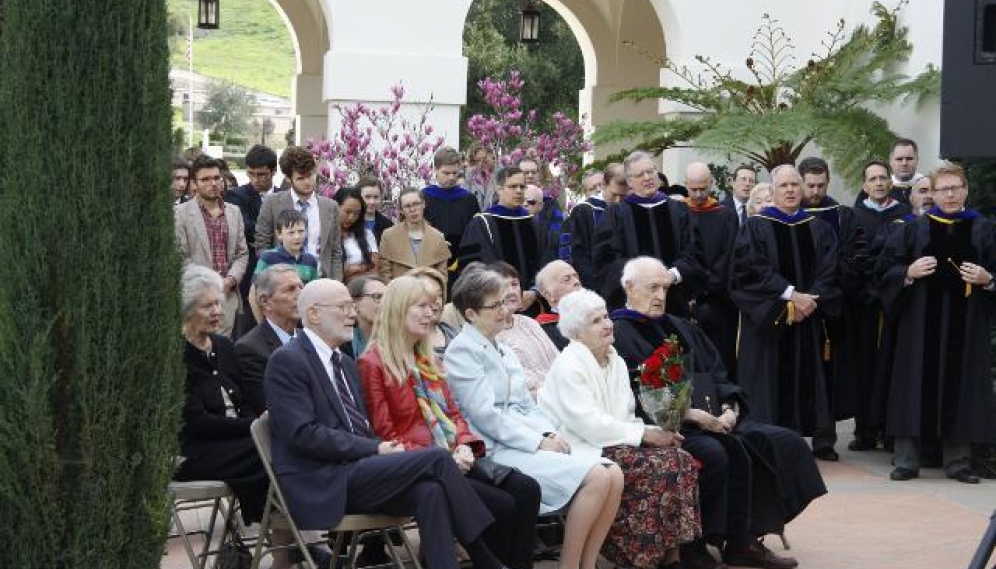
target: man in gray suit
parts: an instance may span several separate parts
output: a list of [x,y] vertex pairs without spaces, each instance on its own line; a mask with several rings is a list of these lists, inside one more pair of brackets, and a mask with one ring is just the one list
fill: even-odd
[[342,281],[342,249],[338,218],[338,206],[333,200],[315,193],[317,163],[309,150],[298,146],[292,146],[285,149],[279,160],[280,169],[291,184],[291,191],[276,193],[264,201],[257,220],[254,245],[258,254],[275,246],[274,231],[276,217],[281,211],[293,208],[302,212],[306,219],[306,239],[304,251],[313,255],[318,259],[321,276]]
[[190,170],[190,178],[194,184],[195,198],[180,205],[175,210],[175,235],[184,266],[194,264],[213,269],[224,279],[224,294],[223,319],[221,333],[227,336],[231,334],[236,315],[240,308],[238,285],[246,270],[248,253],[242,216],[237,206],[223,202],[221,192],[223,181],[219,160],[203,154],[192,163]]

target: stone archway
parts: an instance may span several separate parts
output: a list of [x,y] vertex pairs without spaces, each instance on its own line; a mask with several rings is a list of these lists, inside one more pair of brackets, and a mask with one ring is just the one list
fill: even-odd
[[292,39],[296,55],[297,67],[292,92],[293,102],[296,116],[296,137],[298,141],[325,136],[328,129],[328,113],[323,94],[324,59],[330,45],[329,29],[322,4],[319,0],[270,0],[284,20]]
[[[562,16],[577,37],[585,62],[585,85],[579,93],[579,110],[586,123],[593,129],[616,120],[642,120],[656,118],[659,113],[657,101],[609,103],[613,95],[626,89],[659,85],[661,78],[661,68],[636,50],[622,44],[627,40],[652,53],[665,53],[665,35],[660,18],[654,6],[645,0],[543,0]],[[598,158],[618,149],[604,145],[594,152]]]

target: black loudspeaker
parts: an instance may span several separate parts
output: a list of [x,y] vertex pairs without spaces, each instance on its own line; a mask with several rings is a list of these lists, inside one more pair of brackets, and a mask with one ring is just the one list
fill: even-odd
[[945,0],[943,42],[940,132],[940,154],[946,158],[996,158],[996,0]]

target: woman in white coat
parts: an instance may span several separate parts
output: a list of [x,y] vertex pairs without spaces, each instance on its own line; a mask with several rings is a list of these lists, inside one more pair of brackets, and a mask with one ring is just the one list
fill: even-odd
[[621,467],[626,479],[619,511],[602,552],[616,566],[638,569],[679,568],[679,545],[694,541],[701,532],[697,488],[697,470],[694,458],[680,448],[682,435],[645,424],[635,415],[635,400],[630,385],[626,364],[613,348],[613,325],[602,298],[589,290],[578,290],[562,298],[558,306],[560,314],[559,331],[571,341],[553,363],[539,402],[541,408],[555,421],[577,456],[608,457]]
[[493,270],[474,264],[466,268],[453,287],[452,301],[467,322],[446,350],[445,363],[452,391],[472,429],[485,441],[489,454],[495,462],[516,468],[537,481],[541,488],[541,514],[556,511],[568,506],[560,567],[566,569],[594,569],[603,542],[616,515],[623,486],[622,472],[617,465],[597,454],[574,454],[571,447],[533,400],[526,385],[524,372],[513,351],[495,341],[495,337],[506,325],[506,280]]

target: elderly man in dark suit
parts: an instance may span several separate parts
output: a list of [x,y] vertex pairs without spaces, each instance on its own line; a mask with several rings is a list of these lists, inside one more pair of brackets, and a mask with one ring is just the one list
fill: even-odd
[[302,529],[326,529],[337,524],[345,514],[378,513],[415,516],[420,528],[421,543],[427,566],[436,569],[458,569],[453,537],[462,542],[476,568],[497,569],[503,567],[480,538],[494,519],[472,489],[448,451],[440,448],[406,452],[401,442],[377,440],[366,416],[359,373],[352,359],[341,354],[338,346],[352,339],[356,307],[345,285],[323,278],[306,285],[297,300],[303,331],[272,355],[266,369],[264,385],[272,423],[273,462],[291,514]]
[[302,212],[306,219],[306,237],[304,251],[318,258],[321,276],[341,281],[343,277],[342,256],[342,246],[338,219],[339,213],[338,205],[332,200],[315,192],[317,183],[316,174],[317,164],[311,152],[303,147],[292,146],[285,149],[279,160],[280,169],[290,183],[291,191],[278,193],[263,202],[256,224],[254,245],[258,254],[275,246],[274,233],[276,217],[281,211],[292,208]]
[[246,402],[257,415],[262,414],[266,409],[263,381],[265,369],[270,356],[274,351],[291,340],[295,333],[295,329],[299,321],[297,302],[303,284],[294,266],[286,264],[278,264],[268,267],[255,278],[256,291],[262,316],[260,323],[239,339],[235,346],[243,382],[244,397]]

